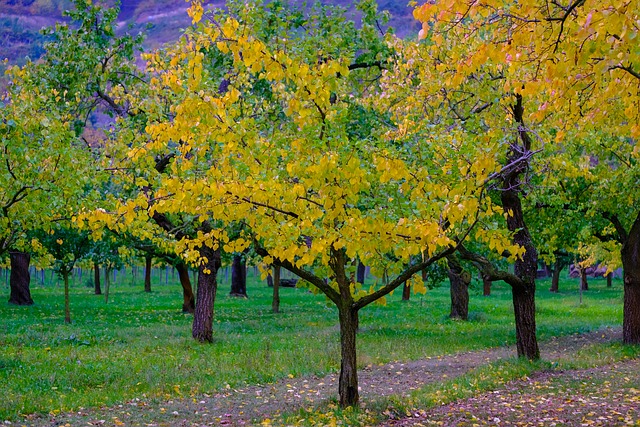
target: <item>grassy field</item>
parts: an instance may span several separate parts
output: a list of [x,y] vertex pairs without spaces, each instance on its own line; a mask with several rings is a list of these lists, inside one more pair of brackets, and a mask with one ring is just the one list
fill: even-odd
[[[71,288],[72,325],[64,325],[62,286],[34,281],[32,295],[37,304],[30,307],[16,307],[0,302],[0,397],[0,420],[15,420],[25,413],[65,411],[109,405],[138,397],[166,399],[196,395],[230,387],[271,382],[282,377],[327,373],[339,369],[337,313],[321,296],[313,295],[304,289],[282,289],[281,315],[270,314],[270,289],[250,276],[247,300],[228,297],[229,283],[221,283],[216,303],[214,344],[197,344],[190,337],[191,315],[181,314],[181,290],[176,281],[164,284],[165,277],[155,277],[163,284],[153,284],[153,293],[143,293],[141,283],[132,284],[132,278],[122,276],[112,285],[109,303],[79,282]],[[481,296],[478,290],[471,290],[470,322],[448,320],[449,297],[446,285],[430,291],[425,295],[413,295],[410,302],[401,302],[399,292],[389,298],[387,306],[369,306],[361,312],[361,331],[358,337],[359,364],[363,366],[398,360],[410,360],[468,350],[514,344],[515,337],[509,288],[504,284],[495,282],[490,298]],[[540,282],[537,299],[538,327],[540,339],[621,324],[622,291],[620,282],[614,282],[613,288],[606,288],[604,281],[592,280],[580,304],[576,281],[562,281],[560,294],[549,294],[547,281]],[[0,287],[6,301],[10,290],[2,280]]]

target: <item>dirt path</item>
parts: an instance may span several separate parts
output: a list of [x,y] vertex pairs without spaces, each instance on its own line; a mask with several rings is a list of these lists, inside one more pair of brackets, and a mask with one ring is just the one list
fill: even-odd
[[[82,425],[173,426],[203,426],[216,425],[239,426],[250,425],[265,418],[304,408],[311,408],[335,396],[337,389],[337,374],[324,377],[304,377],[281,380],[273,384],[220,391],[215,394],[201,396],[193,400],[149,401],[136,400],[114,407],[29,420],[26,424],[35,426]],[[359,374],[362,401],[372,400],[381,396],[406,394],[427,384],[450,379],[463,374],[474,368],[499,360],[515,356],[515,349],[510,346],[477,351],[407,362],[396,362],[362,369]],[[598,332],[555,338],[540,345],[545,360],[556,360],[594,343],[621,340],[621,332],[617,329],[606,329]],[[420,425],[422,412],[418,418],[398,421],[398,426]]]

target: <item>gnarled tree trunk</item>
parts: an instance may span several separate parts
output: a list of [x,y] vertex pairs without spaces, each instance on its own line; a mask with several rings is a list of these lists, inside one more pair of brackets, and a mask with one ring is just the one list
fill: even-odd
[[200,342],[213,342],[213,337],[212,328],[215,298],[217,290],[217,282],[216,280],[217,272],[221,265],[220,251],[205,247],[200,247],[200,255],[206,259],[201,262],[198,271],[198,283],[196,303],[192,331],[193,338]]
[[10,252],[10,265],[11,269],[10,276],[10,297],[8,302],[11,304],[20,305],[30,305],[35,304],[30,293],[30,274],[29,270],[30,254],[22,252],[12,251],[14,252]]
[[183,313],[195,313],[195,297],[193,292],[191,283],[189,275],[188,267],[183,263],[178,263],[175,267],[178,272],[180,283],[182,287],[183,291],[183,304],[182,309]]

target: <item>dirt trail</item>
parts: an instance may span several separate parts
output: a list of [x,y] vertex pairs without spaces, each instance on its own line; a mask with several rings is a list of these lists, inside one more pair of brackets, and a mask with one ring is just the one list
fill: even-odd
[[[272,384],[251,386],[239,389],[230,389],[188,400],[156,401],[146,401],[137,400],[113,407],[30,420],[25,424],[34,426],[85,425],[170,426],[202,426],[215,425],[238,426],[251,425],[263,419],[303,408],[311,408],[336,396],[338,375],[332,374],[324,377],[304,377],[281,380]],[[408,362],[395,362],[384,365],[365,368],[359,371],[359,376],[362,401],[369,401],[382,396],[406,394],[427,384],[454,378],[480,366],[503,359],[515,357],[515,347],[501,347],[492,349],[462,353]],[[605,329],[600,331],[556,338],[541,344],[541,351],[545,360],[553,361],[567,356],[584,347],[597,343],[621,340],[621,331],[617,329]]]

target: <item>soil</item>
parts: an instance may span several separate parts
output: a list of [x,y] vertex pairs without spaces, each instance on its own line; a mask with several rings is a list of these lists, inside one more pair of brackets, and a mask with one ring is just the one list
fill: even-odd
[[[26,424],[36,426],[82,425],[207,426],[212,425],[235,426],[253,425],[267,418],[273,418],[282,413],[312,408],[336,398],[337,374],[322,377],[305,377],[285,379],[272,384],[251,386],[239,389],[228,389],[190,399],[163,401],[148,401],[137,399],[118,406],[28,419]],[[581,413],[588,422],[589,413],[600,416],[601,411],[594,411],[600,402],[585,389],[584,396],[560,396],[553,400],[526,393],[533,383],[542,396],[547,396],[549,384],[568,379],[597,377],[601,373],[602,382],[610,381],[604,377],[621,375],[638,388],[626,387],[624,381],[611,389],[612,409],[616,422],[636,422],[640,399],[640,361],[632,360],[623,364],[584,371],[558,372],[543,372],[521,381],[509,384],[506,389],[459,401],[427,411],[418,411],[405,419],[389,420],[383,424],[403,427],[429,425],[459,426],[486,425],[553,425],[544,420],[553,418],[558,425],[571,425]],[[514,347],[501,347],[407,362],[395,362],[380,366],[370,366],[359,370],[360,394],[362,402],[371,402],[381,397],[390,395],[403,396],[427,384],[454,378],[482,365],[516,356]],[[541,351],[546,361],[553,361],[572,356],[581,348],[597,343],[621,341],[620,329],[605,329],[596,332],[562,337],[541,343]],[[595,398],[588,404],[579,405],[582,412],[571,410],[563,412],[575,402],[588,401],[587,395]],[[626,395],[638,398],[634,408],[632,399],[621,399]],[[567,413],[576,413],[571,419],[558,416]],[[598,425],[616,425],[611,418],[606,418],[607,423]]]

